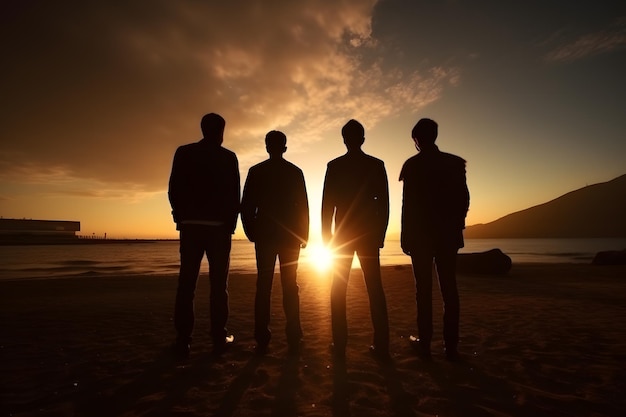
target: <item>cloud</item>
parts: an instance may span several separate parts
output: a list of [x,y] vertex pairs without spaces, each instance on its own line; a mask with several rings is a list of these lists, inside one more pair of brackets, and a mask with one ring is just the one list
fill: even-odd
[[3,143],[0,147],[0,176],[18,181],[75,182],[80,179],[111,185],[102,189],[118,190],[134,183],[130,190],[152,192],[165,188],[173,151],[180,144],[200,139],[199,121],[204,112],[215,111],[226,117],[229,146],[245,159],[254,143],[272,128],[290,129],[306,144],[322,140],[324,129],[336,128],[348,118],[362,118],[370,126],[404,108],[414,109],[438,99],[446,85],[458,83],[459,71],[453,68],[384,69],[384,57],[370,31],[375,0],[280,1],[170,2],[164,0],[145,2],[102,2],[97,5],[81,2],[28,2],[26,6],[17,6],[3,18],[2,45],[7,54],[0,84],[11,107],[0,118]]
[[588,33],[580,36],[573,41],[564,44],[550,51],[544,58],[549,62],[570,62],[580,60],[592,56],[608,53],[626,48],[626,19],[622,19],[608,29],[592,33]]
[[0,196],[0,200],[9,200],[18,194],[22,194],[25,189],[37,191],[41,196],[50,197],[83,197],[95,199],[118,200],[137,202],[143,199],[152,197],[157,191],[146,191],[144,184],[129,182],[105,182],[94,178],[76,177],[69,168],[62,166],[42,165],[32,162],[16,162],[7,167],[6,160],[12,158],[0,157],[0,184],[21,184],[21,188],[10,191],[5,189],[6,196]]

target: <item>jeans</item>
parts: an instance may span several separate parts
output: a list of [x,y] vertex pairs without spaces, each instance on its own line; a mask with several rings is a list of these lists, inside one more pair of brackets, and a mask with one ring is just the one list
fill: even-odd
[[228,282],[229,260],[231,245],[231,234],[229,230],[220,226],[182,225],[180,233],[180,271],[175,306],[174,322],[177,333],[177,340],[181,343],[190,343],[195,320],[194,309],[194,298],[201,262],[206,254],[209,265],[210,297],[210,332],[214,343],[223,343],[227,334],[226,324],[229,312],[228,301]]

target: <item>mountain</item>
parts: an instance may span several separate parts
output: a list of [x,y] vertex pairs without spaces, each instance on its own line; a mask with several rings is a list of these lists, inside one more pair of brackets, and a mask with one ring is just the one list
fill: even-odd
[[507,215],[490,223],[473,225],[466,228],[464,234],[465,238],[584,238],[607,237],[626,237],[626,174],[607,182],[591,185],[568,193],[549,202]]

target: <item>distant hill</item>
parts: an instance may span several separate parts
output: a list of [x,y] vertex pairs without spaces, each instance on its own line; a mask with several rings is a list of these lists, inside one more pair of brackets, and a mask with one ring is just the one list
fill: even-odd
[[604,237],[626,237],[626,174],[607,182],[588,186],[566,194],[552,201],[517,212],[508,215],[489,223],[473,225],[466,228],[464,234],[466,238],[581,238]]

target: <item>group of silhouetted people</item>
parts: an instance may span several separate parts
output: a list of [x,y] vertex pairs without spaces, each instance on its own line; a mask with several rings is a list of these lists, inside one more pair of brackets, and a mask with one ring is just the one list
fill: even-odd
[[[201,263],[205,255],[209,263],[211,336],[214,354],[221,354],[235,339],[227,333],[228,305],[228,276],[231,239],[240,213],[245,234],[255,245],[257,272],[254,324],[255,350],[261,354],[266,352],[271,339],[270,320],[270,302],[275,264],[279,260],[286,328],[286,337],[290,352],[299,352],[303,335],[300,320],[299,288],[297,282],[297,268],[301,248],[306,248],[309,235],[309,206],[304,176],[301,169],[284,159],[287,141],[284,132],[272,131],[265,136],[265,145],[270,158],[250,168],[242,195],[237,155],[222,147],[225,119],[211,112],[201,120],[202,140],[179,147],[175,153],[169,185],[169,196],[174,220],[180,233],[180,272],[176,297],[174,319],[177,336],[173,349],[177,357],[186,358],[190,352],[194,322],[194,296]],[[429,359],[432,334],[432,271],[435,266],[444,305],[444,342],[446,358],[457,360],[459,333],[459,298],[456,282],[456,257],[458,249],[463,247],[463,231],[469,204],[469,193],[466,183],[465,161],[460,157],[439,151],[435,143],[439,128],[433,120],[421,119],[411,131],[418,154],[407,160],[400,173],[403,189],[401,244],[403,252],[411,257],[416,287],[418,336],[410,336],[410,341],[419,356]],[[331,294],[332,347],[335,359],[344,359],[348,336],[346,313],[346,295],[350,270],[355,252],[359,260],[367,288],[374,334],[370,350],[377,359],[389,359],[389,327],[386,298],[382,284],[379,251],[383,247],[389,216],[389,194],[387,174],[383,161],[364,153],[361,148],[365,138],[364,128],[357,120],[349,120],[341,130],[347,153],[328,163],[323,189],[321,218],[323,243],[332,249],[335,257]]]

